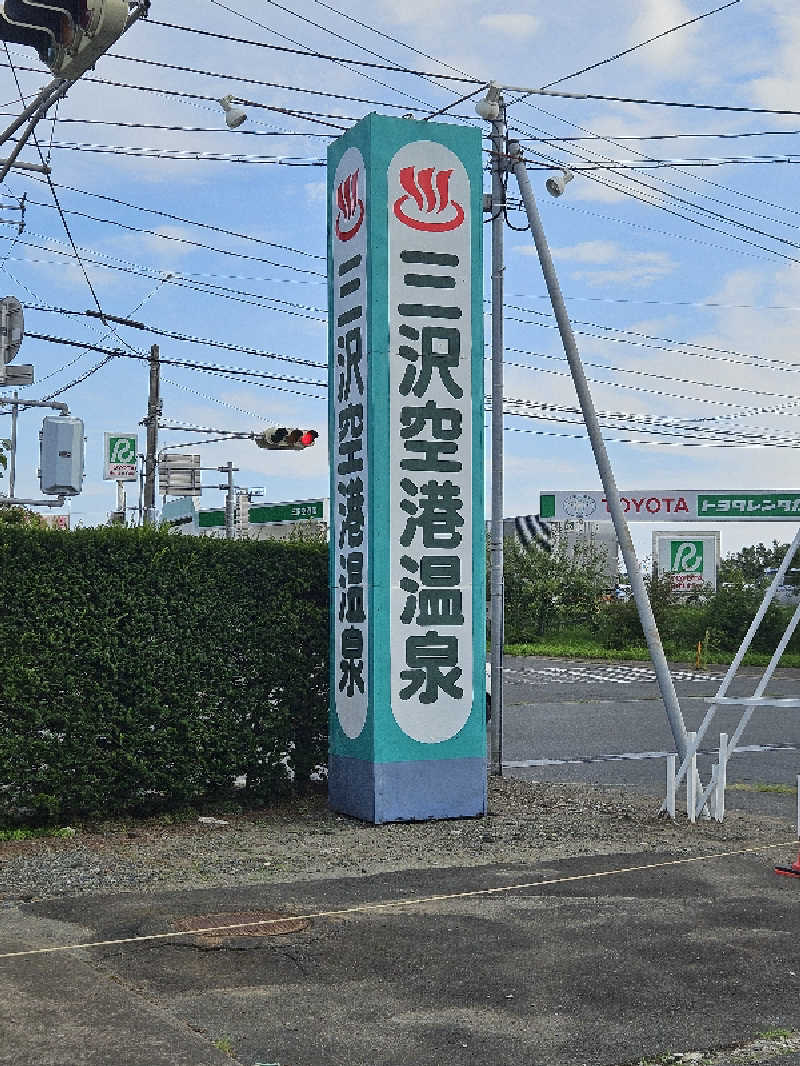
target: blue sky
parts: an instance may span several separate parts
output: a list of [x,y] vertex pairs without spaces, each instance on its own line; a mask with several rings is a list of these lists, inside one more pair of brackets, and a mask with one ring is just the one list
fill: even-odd
[[[25,304],[28,331],[141,354],[158,342],[162,357],[220,366],[218,375],[164,364],[161,379],[165,420],[216,429],[252,430],[274,422],[320,428],[318,445],[301,453],[269,453],[245,441],[196,447],[205,467],[235,461],[238,485],[265,488],[268,500],[327,496],[326,376],[325,171],[320,164],[332,135],[369,111],[423,116],[452,102],[454,93],[431,79],[265,49],[140,21],[37,131],[81,267],[46,183],[17,172],[4,183],[3,205],[27,193],[25,232],[0,225],[0,286]],[[558,160],[576,167],[576,178],[558,201],[544,193],[545,168],[531,175],[598,409],[605,414],[609,452],[620,488],[795,488],[797,465],[790,447],[685,447],[697,435],[762,441],[771,433],[792,440],[800,428],[794,409],[800,303],[800,176],[793,162],[632,168],[637,159],[707,160],[797,154],[800,117],[534,96],[510,105],[509,120],[534,167]],[[443,74],[454,67],[476,78],[533,88],[551,83],[717,6],[692,0],[574,0],[506,6],[461,0],[377,0],[366,8],[348,1],[152,0],[151,19],[272,44]],[[559,86],[569,92],[767,109],[798,109],[800,17],[775,0],[749,0],[732,6]],[[36,383],[24,394],[37,399],[56,391],[87,424],[87,476],[84,492],[71,503],[75,522],[102,523],[115,503],[115,485],[101,480],[103,432],[134,429],[147,412],[147,364],[119,356],[63,392],[104,358],[101,353],[27,338],[17,359],[36,366]],[[506,397],[575,409],[575,398],[529,234],[506,230]],[[536,512],[539,490],[600,488],[588,440],[572,412],[537,409],[538,418],[506,417],[506,515]],[[21,417],[16,491],[37,497],[37,434],[42,414],[30,412]],[[756,540],[791,539],[790,526],[738,526],[723,530],[724,553]],[[47,79],[33,51],[10,45],[11,60],[26,99]],[[197,339],[190,343],[73,314],[97,308],[84,269],[103,311]],[[227,130],[217,99],[229,93],[247,101],[248,120],[236,131]],[[3,112],[9,122],[21,108],[13,73],[2,55]],[[199,440],[204,434],[163,432],[162,445]],[[634,537],[641,554],[649,554],[651,527],[638,526]],[[480,124],[470,101],[453,109],[459,120]],[[279,377],[230,380],[228,367]],[[218,505],[222,494],[209,487],[202,505]],[[32,144],[21,158],[39,161]],[[199,152],[239,158],[195,158]],[[599,135],[610,140],[558,140]],[[612,161],[616,168],[581,170]]]

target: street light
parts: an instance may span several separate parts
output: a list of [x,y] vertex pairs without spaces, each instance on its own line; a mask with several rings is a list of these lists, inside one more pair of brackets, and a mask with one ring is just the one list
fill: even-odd
[[233,96],[230,94],[218,101],[224,112],[227,126],[232,129],[239,127],[247,118],[246,112],[234,104],[233,100]]
[[560,197],[564,192],[567,184],[574,179],[574,173],[570,170],[565,168],[558,174],[547,179],[545,185],[548,192],[555,197]]

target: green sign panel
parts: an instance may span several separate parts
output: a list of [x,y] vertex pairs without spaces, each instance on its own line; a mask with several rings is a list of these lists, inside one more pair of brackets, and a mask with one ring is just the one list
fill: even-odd
[[249,510],[249,524],[263,524],[277,522],[291,522],[309,520],[323,520],[323,500],[311,500],[286,503],[252,506]]
[[134,481],[138,478],[137,463],[138,438],[136,434],[114,433],[107,432],[104,436],[104,480]]
[[702,573],[704,564],[703,541],[699,540],[686,541],[682,540],[672,540],[670,544],[670,573]]
[[225,511],[220,509],[218,510],[204,510],[198,512],[198,524],[200,528],[212,528],[225,527]]
[[736,492],[730,493],[707,494],[697,493],[697,517],[702,518],[729,519],[789,519],[800,515],[800,493],[796,492]]

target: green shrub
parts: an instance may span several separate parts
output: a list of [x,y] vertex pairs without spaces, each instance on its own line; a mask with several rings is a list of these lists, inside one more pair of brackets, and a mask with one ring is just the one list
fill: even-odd
[[0,524],[0,596],[4,605],[0,621],[0,822],[22,817],[37,821],[175,807],[229,794],[236,776],[245,772],[250,801],[267,801],[282,791],[305,786],[314,767],[326,759],[328,676],[328,600],[327,553],[324,544],[224,541],[121,528],[79,530],[69,533]]
[[[551,554],[537,547],[525,548],[509,537],[504,543],[505,643],[534,642],[543,636],[561,629],[590,623],[595,613],[598,600],[606,583],[601,555],[594,549],[577,547],[574,552],[556,548]],[[490,578],[490,565],[486,572]]]

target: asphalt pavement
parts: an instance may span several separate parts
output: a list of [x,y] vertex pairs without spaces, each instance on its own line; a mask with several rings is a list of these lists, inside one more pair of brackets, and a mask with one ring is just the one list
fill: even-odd
[[[0,960],[0,1063],[15,1066],[218,1066],[233,1063],[290,1066],[474,1066],[478,1063],[619,1066],[680,1052],[728,1048],[768,1031],[798,1028],[800,997],[800,880],[775,876],[772,864],[788,852],[781,850],[673,865],[669,855],[581,857],[540,865],[441,869],[243,888],[87,897],[17,906],[3,911],[0,952],[146,936],[151,939]],[[161,937],[194,915],[211,925],[228,923],[226,915],[265,911],[314,916],[307,928],[281,936]],[[800,1058],[775,1053],[751,1061],[790,1064]]]
[[[536,657],[507,657],[504,672],[504,760],[511,775],[541,781],[579,781],[607,785],[625,785],[664,796],[666,788],[666,755],[676,748],[651,665],[642,663],[592,663]],[[763,707],[755,709],[728,764],[727,808],[795,817],[797,776],[800,772],[800,707]],[[694,671],[680,664],[670,664],[687,730],[697,730],[725,674],[721,668]],[[745,707],[718,707],[701,746],[697,765],[705,782],[709,779],[722,731],[732,737]],[[800,670],[780,669],[765,692],[779,699],[800,697]],[[727,695],[741,697],[752,696],[763,671],[750,667],[739,672]]]
[[[763,834],[754,836],[756,850],[691,857],[691,827],[687,827],[687,846],[674,854],[585,855],[538,863],[436,868],[243,887],[85,896],[0,906],[0,1066],[486,1066],[619,1066],[663,1062],[668,1054],[716,1052],[712,1066],[800,1066],[800,878],[777,877],[773,866],[796,861],[797,843],[787,839],[770,851]],[[660,759],[597,760],[597,756],[670,749],[670,736],[650,680],[640,673],[615,680],[562,663],[543,681],[553,662],[516,661],[506,679],[506,756],[542,764],[513,771],[541,778],[556,773],[587,774],[593,780],[633,781],[640,768],[664,770]],[[744,740],[783,748],[737,756],[739,771],[758,781],[794,782],[800,740],[794,715],[758,711],[760,732]],[[717,681],[680,679],[687,718],[697,721]],[[185,931],[262,920],[267,914],[302,916],[309,920],[274,936],[275,924],[206,934]],[[740,792],[736,796],[776,803],[782,816],[797,800],[786,793]],[[788,1054],[779,1034],[787,1030],[799,1037]],[[774,690],[791,691],[798,677],[786,674]],[[644,787],[658,790],[657,778],[644,777]]]

